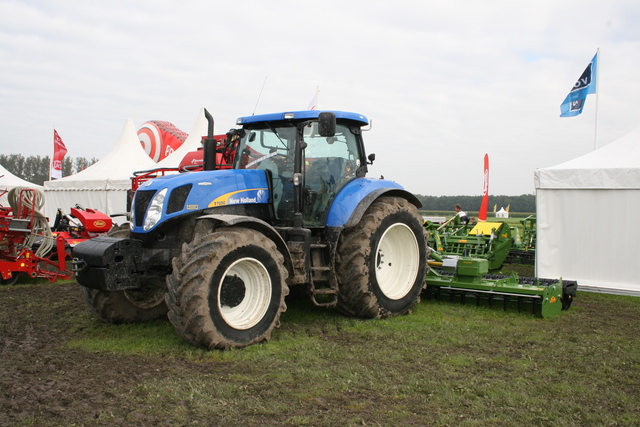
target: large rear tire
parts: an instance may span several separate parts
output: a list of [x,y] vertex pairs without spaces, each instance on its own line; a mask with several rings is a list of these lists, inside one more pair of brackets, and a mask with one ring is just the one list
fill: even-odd
[[272,241],[258,231],[237,227],[230,227],[204,235],[196,235],[192,243],[183,245],[182,255],[173,259],[173,272],[167,279],[168,288],[167,301],[169,312],[168,316],[178,334],[188,342],[199,347],[225,349],[234,347],[238,348],[268,340],[274,328],[278,326],[281,313],[286,310],[285,297],[288,293],[287,279],[289,274],[284,266],[284,258]]
[[[149,284],[149,286],[139,290],[113,291],[104,291],[83,287],[82,292],[86,303],[91,312],[105,322],[115,324],[139,323],[158,319],[166,316],[168,309],[165,302],[166,290],[158,285]],[[117,238],[130,238],[129,224],[122,224],[111,229],[106,235]]]
[[339,240],[336,259],[339,287],[337,308],[341,313],[351,316],[365,318],[382,318],[409,313],[420,298],[420,294],[425,285],[428,252],[422,220],[415,206],[404,199],[396,197],[381,197],[372,203],[356,226],[344,230]]

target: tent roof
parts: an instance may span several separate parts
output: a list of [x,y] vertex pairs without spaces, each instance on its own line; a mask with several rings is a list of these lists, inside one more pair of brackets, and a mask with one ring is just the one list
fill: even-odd
[[202,146],[202,136],[206,136],[207,134],[208,123],[205,116],[204,109],[201,109],[193,127],[187,138],[178,149],[162,160],[155,164],[154,168],[176,168],[179,166],[180,162],[188,152],[195,151]]
[[121,181],[125,185],[129,185],[131,177],[134,171],[152,169],[157,164],[147,155],[139,141],[132,118],[127,119],[120,136],[114,148],[105,156],[96,163],[84,170],[73,175],[45,182],[45,189],[104,188],[104,181]]
[[22,179],[14,175],[1,165],[0,166],[0,190],[7,190],[16,187],[21,186],[39,189],[41,189],[44,187],[32,183]]
[[640,127],[623,137],[603,147],[579,157],[555,166],[535,170],[535,188],[547,189],[640,189]]
[[0,206],[9,206],[7,196],[7,192],[13,188],[18,187],[25,187],[37,189],[42,191],[43,187],[39,185],[34,184],[22,179],[14,175],[10,172],[5,169],[1,164],[0,167]]

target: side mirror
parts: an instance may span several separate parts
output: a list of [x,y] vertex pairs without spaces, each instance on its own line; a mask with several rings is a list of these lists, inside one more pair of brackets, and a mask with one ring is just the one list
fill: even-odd
[[334,137],[336,130],[336,115],[332,112],[321,112],[319,115],[318,129],[320,136],[325,137]]
[[376,156],[375,157],[375,153],[372,153],[368,155],[369,164],[371,164],[372,165],[375,160]]

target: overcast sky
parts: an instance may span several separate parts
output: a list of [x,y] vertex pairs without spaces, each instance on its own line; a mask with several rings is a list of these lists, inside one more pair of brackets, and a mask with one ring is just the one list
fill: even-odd
[[137,128],[148,120],[166,120],[189,133],[201,108],[206,107],[215,118],[217,134],[234,127],[237,116],[306,109],[319,86],[319,109],[352,111],[366,115],[374,124],[364,135],[367,152],[377,154],[369,175],[393,179],[412,192],[427,195],[481,195],[484,153],[490,156],[490,195],[534,194],[533,170],[555,165],[593,151],[596,132],[596,95],[589,95],[583,114],[572,118],[559,118],[561,102],[600,47],[597,129],[598,145],[602,147],[640,126],[640,4],[639,0],[467,1],[397,0],[247,1],[137,0],[93,2],[82,0],[0,0],[0,154],[52,155],[54,126],[72,157],[102,157],[113,148],[128,117],[133,119]]

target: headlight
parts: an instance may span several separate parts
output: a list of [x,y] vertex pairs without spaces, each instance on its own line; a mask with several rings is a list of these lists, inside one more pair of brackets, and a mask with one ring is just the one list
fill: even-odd
[[164,188],[155,195],[152,200],[147,210],[146,215],[143,226],[144,231],[148,231],[156,225],[160,219],[162,215],[163,208],[165,197],[167,192],[167,188]]

